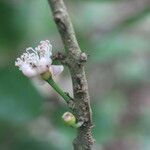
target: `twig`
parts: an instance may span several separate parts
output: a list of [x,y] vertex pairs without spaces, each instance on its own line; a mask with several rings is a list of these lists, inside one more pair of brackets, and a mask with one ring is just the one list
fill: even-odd
[[84,122],[82,126],[81,127],[77,129],[77,136],[73,143],[74,147],[74,150],[90,150],[92,149],[93,141],[94,141],[91,134],[92,122],[92,114],[90,104],[90,100],[88,91],[88,87],[84,69],[84,62],[86,61],[87,57],[85,53],[82,53],[78,44],[72,24],[67,11],[64,3],[63,0],[48,0],[52,11],[55,22],[59,31],[66,51],[66,55],[68,62],[68,66],[71,74],[73,85],[74,96],[74,100],[75,106],[73,111],[78,121],[82,121]]

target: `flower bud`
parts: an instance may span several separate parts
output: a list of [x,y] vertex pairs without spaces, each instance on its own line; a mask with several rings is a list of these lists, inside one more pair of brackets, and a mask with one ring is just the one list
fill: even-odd
[[76,123],[76,119],[74,115],[73,114],[69,112],[65,112],[62,117],[62,118],[66,125],[73,127],[75,127]]

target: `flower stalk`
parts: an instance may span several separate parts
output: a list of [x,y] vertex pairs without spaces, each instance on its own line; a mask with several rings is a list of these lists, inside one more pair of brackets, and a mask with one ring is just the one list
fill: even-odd
[[56,92],[68,103],[71,99],[58,85],[52,78],[53,77],[50,77],[47,79],[44,80],[49,83]]

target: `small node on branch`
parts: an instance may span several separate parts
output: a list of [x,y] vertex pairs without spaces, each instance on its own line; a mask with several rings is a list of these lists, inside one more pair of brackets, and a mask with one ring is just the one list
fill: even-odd
[[58,52],[52,56],[52,60],[57,60],[61,62],[61,64],[65,65],[69,65],[69,62],[65,54],[61,53],[62,52]]
[[52,57],[53,60],[63,60],[67,57],[63,54],[64,53],[59,52],[55,53]]
[[84,53],[82,53],[77,57],[76,64],[80,67],[82,67],[87,60],[87,56],[86,53],[82,52]]
[[87,54],[84,52],[80,54],[80,58],[79,61],[82,62],[86,62],[87,60]]

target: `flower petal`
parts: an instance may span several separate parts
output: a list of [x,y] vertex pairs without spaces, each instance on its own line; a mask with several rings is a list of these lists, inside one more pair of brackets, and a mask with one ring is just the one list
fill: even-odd
[[27,64],[23,64],[20,68],[20,69],[24,75],[28,77],[33,77],[38,75],[36,74],[38,74],[36,70],[32,68]]
[[60,74],[64,69],[65,68],[61,65],[51,65],[49,68],[49,70],[52,74],[53,75],[55,76]]
[[40,73],[47,71],[52,62],[51,58],[47,58],[43,57],[39,60],[38,65],[38,67],[40,71]]

